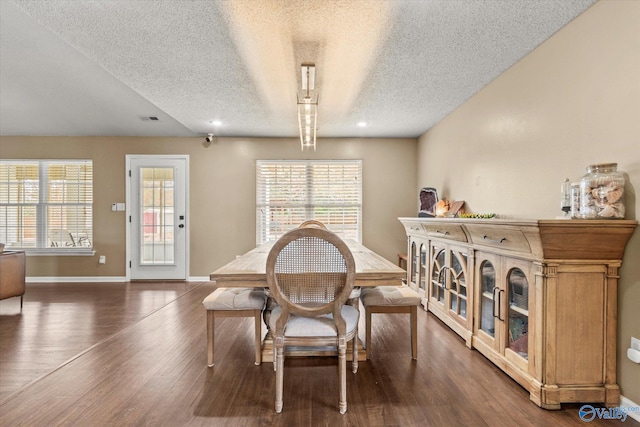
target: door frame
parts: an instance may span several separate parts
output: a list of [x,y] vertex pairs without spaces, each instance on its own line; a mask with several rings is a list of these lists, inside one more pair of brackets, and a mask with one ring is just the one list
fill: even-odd
[[125,157],[125,200],[125,218],[126,240],[125,245],[126,249],[125,254],[125,279],[127,282],[131,281],[131,262],[132,257],[131,238],[131,229],[132,225],[131,218],[131,162],[135,159],[155,159],[159,160],[166,159],[177,159],[185,161],[185,181],[184,185],[185,195],[185,215],[186,219],[185,224],[185,276],[184,280],[188,282],[190,275],[190,232],[189,191],[190,185],[189,178],[190,172],[189,155],[185,154],[165,155],[127,154]]

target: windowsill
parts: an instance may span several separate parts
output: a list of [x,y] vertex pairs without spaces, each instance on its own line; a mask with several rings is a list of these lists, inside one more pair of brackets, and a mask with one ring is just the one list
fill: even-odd
[[50,249],[16,249],[14,250],[21,250],[25,251],[27,256],[94,256],[96,252],[93,248],[87,248],[79,249],[81,248],[67,249],[58,249],[54,248]]

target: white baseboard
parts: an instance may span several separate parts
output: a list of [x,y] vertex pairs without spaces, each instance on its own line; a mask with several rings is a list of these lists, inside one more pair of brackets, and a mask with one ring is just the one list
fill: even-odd
[[[125,276],[73,276],[59,277],[29,276],[25,279],[27,283],[71,283],[96,282],[123,283],[127,281]],[[190,282],[209,282],[209,276],[192,276],[185,281]]]
[[620,405],[621,408],[633,408],[633,410],[626,411],[627,416],[639,422],[640,422],[640,405],[623,396],[621,396],[621,400]]
[[27,276],[25,280],[27,284],[28,283],[69,283],[96,282],[100,282],[121,283],[126,282],[126,278],[123,276],[70,276],[62,277],[58,276],[54,277],[36,276]]

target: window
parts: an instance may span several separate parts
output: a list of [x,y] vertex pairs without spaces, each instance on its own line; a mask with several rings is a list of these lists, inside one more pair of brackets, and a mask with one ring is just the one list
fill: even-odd
[[93,177],[91,160],[0,160],[0,241],[6,244],[7,249],[26,249],[31,251],[46,250],[41,252],[90,252],[93,240],[92,212],[93,204]]
[[256,240],[258,244],[277,239],[288,230],[296,227],[305,220],[314,219],[322,222],[331,230],[345,239],[361,240],[362,184],[362,161],[257,161],[256,207],[257,235]]

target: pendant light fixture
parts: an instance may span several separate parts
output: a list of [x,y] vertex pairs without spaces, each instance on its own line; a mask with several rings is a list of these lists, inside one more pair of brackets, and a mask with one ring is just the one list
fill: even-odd
[[301,150],[310,149],[316,150],[316,132],[317,118],[318,96],[313,94],[315,86],[315,64],[311,63],[303,63],[301,66],[302,98],[299,93],[297,97],[299,130],[301,146]]

